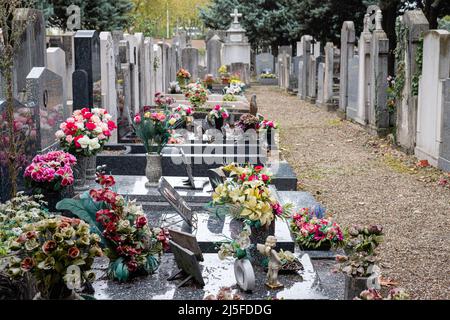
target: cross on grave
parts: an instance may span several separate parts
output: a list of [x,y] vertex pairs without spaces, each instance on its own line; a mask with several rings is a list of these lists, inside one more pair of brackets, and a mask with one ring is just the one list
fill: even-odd
[[241,18],[242,16],[242,14],[238,12],[238,10],[239,9],[235,8],[233,13],[229,15],[234,18],[234,23],[238,24],[239,22],[238,18]]

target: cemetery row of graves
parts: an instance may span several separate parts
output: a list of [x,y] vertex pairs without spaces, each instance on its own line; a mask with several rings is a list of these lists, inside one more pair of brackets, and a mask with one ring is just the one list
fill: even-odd
[[[235,9],[230,29],[210,33],[206,41],[207,55],[206,67],[199,64],[199,51],[182,31],[169,41],[157,41],[140,33],[83,30],[57,33],[45,30],[42,12],[32,9],[18,9],[13,15],[22,40],[14,56],[13,77],[1,77],[0,86],[11,90],[3,90],[0,99],[2,122],[0,233],[0,296],[4,299],[332,299],[408,299],[408,293],[401,289],[382,290],[379,279],[382,273],[377,248],[383,239],[383,226],[339,226],[310,193],[297,191],[297,177],[280,152],[278,123],[258,112],[256,95],[248,100],[244,94],[251,84],[252,49],[238,18],[243,16]],[[387,66],[387,38],[381,27],[381,12],[370,7],[357,54],[353,22],[344,22],[340,51],[327,43],[324,58],[318,45],[306,34],[298,44],[296,57],[292,57],[292,47],[281,47],[277,61],[267,52],[254,58],[257,78],[262,85],[278,84],[305,99],[331,110],[336,106],[342,115],[367,127],[374,134],[387,135],[396,127],[397,142],[431,164],[447,170],[450,157],[449,102],[450,33],[442,31],[427,31],[419,11],[405,14],[403,22],[409,31],[400,58],[405,70],[401,98],[394,98],[398,113],[390,113]],[[416,93],[412,84],[419,66],[411,51],[416,52],[423,35],[423,70]]]

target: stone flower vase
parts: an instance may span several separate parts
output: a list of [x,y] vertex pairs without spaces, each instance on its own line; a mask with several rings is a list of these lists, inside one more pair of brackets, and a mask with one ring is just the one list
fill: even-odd
[[95,155],[93,156],[87,157],[86,179],[87,184],[95,182],[96,176],[96,164],[97,156]]
[[272,150],[272,130],[273,129],[269,128],[267,130],[267,150],[270,151]]
[[[53,284],[46,290],[40,290],[32,300],[79,300],[82,298],[76,293],[67,287],[63,280]],[[38,288],[43,289],[43,286],[38,284]]]
[[236,259],[234,265],[234,269],[236,281],[239,287],[245,292],[253,291],[255,288],[255,276],[252,264],[248,259]]
[[77,162],[73,168],[74,180],[74,190],[78,192],[88,190],[88,187],[86,178],[86,174],[88,158],[83,156],[78,155],[80,156],[77,156]]
[[157,186],[162,175],[161,155],[157,153],[147,153],[147,157],[146,176],[148,180],[146,183],[146,187],[153,187]]
[[251,231],[250,238],[252,246],[250,248],[250,253],[252,261],[254,266],[258,266],[263,267],[263,261],[267,258],[260,254],[257,249],[257,244],[265,244],[266,238],[270,235],[275,235],[275,220],[273,220],[270,225],[266,225],[258,228],[254,226],[251,226]]
[[220,118],[215,118],[215,128],[220,131],[222,128],[224,124],[224,120],[221,116]]
[[346,275],[345,276],[345,280],[344,299],[347,300],[352,300],[356,297],[359,297],[360,293],[365,290],[367,290],[367,285],[368,277],[353,277]]

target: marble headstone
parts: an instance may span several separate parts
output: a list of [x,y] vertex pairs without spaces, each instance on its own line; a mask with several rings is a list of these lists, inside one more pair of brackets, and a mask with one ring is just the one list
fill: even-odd
[[345,117],[347,105],[348,89],[348,60],[353,56],[354,52],[354,47],[356,39],[355,34],[355,27],[353,21],[344,21],[341,31],[341,46],[340,79],[340,89],[339,108],[338,110],[341,117]]
[[207,52],[207,72],[208,74],[212,74],[215,78],[219,76],[218,69],[221,67],[222,63],[221,53],[222,49],[222,43],[220,39],[217,35],[215,35],[207,42],[206,46]]
[[197,81],[198,77],[199,55],[198,49],[196,48],[187,47],[187,48],[182,49],[182,68],[183,68],[190,72],[191,76],[191,80]]

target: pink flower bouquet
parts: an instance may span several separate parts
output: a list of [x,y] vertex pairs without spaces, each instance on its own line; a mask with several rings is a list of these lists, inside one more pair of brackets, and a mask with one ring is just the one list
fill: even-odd
[[50,191],[59,191],[68,186],[72,185],[74,181],[72,166],[76,163],[76,158],[71,154],[60,151],[55,151],[42,155],[38,155],[34,157],[31,164],[25,169],[24,176],[29,186],[35,189]]

